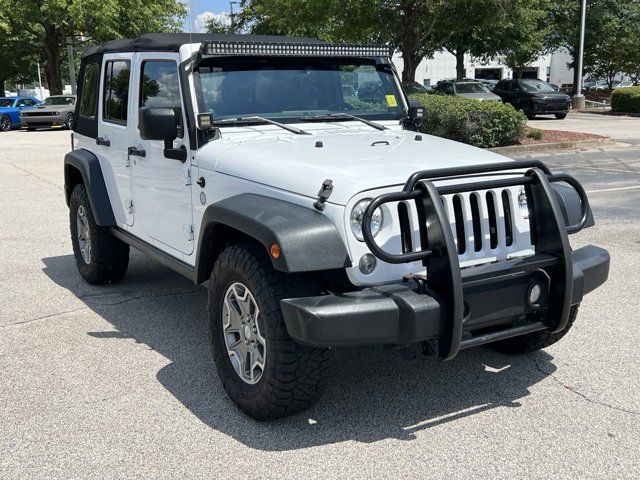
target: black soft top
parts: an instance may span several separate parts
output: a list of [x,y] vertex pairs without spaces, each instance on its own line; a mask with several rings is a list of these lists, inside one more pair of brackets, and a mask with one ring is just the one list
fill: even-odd
[[83,53],[83,57],[99,54],[115,52],[167,51],[177,52],[182,45],[192,43],[200,43],[208,41],[248,42],[267,43],[295,43],[308,44],[327,43],[313,38],[260,35],[226,34],[200,33],[150,33],[134,39],[120,39],[107,42],[97,46],[87,48]]

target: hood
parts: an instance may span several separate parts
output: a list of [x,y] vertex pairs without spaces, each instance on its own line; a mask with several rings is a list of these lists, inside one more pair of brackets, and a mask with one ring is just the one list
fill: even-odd
[[39,105],[23,109],[23,110],[31,111],[35,110],[40,111],[57,111],[74,110],[76,105],[45,105],[39,104]]
[[234,137],[223,132],[223,138],[212,141],[199,150],[198,159],[199,165],[233,176],[313,198],[317,196],[324,179],[332,179],[334,187],[329,202],[344,205],[358,192],[390,186],[402,186],[411,174],[421,170],[471,165],[504,161],[508,159],[495,153],[437,137],[421,134],[421,140],[416,140],[416,133],[403,130],[376,131],[367,126],[365,130],[347,128],[332,124],[325,130],[308,130],[319,126],[299,124],[300,128],[311,131],[312,135],[299,135],[277,132],[267,126],[258,128],[268,130],[254,134]]
[[489,92],[484,93],[464,93],[456,94],[456,96],[463,98],[480,100],[487,101],[501,101],[501,97]]

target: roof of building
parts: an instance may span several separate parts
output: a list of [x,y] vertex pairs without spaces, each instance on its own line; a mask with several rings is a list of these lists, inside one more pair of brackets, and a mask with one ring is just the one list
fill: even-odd
[[83,53],[83,57],[101,53],[120,52],[161,51],[178,51],[182,45],[193,43],[201,43],[207,41],[248,42],[271,43],[295,43],[308,44],[327,43],[313,38],[260,35],[226,34],[200,33],[150,33],[134,39],[122,39],[114,40],[92,47],[87,48]]

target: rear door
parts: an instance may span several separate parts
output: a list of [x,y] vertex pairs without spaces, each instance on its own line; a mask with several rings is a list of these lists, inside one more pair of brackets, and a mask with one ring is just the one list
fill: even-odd
[[103,57],[99,108],[98,135],[94,151],[100,162],[116,220],[130,226],[133,225],[134,220],[132,203],[131,174],[127,151],[129,143],[129,134],[128,129],[131,122],[129,117],[131,84],[131,65],[133,53],[120,53],[116,54],[107,54]]
[[178,55],[173,53],[137,53],[135,63],[134,84],[132,88],[135,110],[132,114],[135,127],[131,128],[130,146],[136,151],[144,152],[144,156],[137,155],[131,156],[133,175],[132,183],[137,220],[141,224],[146,235],[163,245],[188,255],[194,250],[190,177],[189,172],[190,161],[183,162],[164,157],[164,142],[160,140],[143,140],[138,129],[138,109],[142,107],[165,107],[172,108],[176,114],[178,136],[173,143],[173,148],[184,146],[189,149],[188,135],[184,128],[185,122],[178,70]]

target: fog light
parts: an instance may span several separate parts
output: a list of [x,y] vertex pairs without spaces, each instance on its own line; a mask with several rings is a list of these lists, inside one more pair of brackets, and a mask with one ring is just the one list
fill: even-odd
[[367,275],[371,273],[375,269],[377,262],[373,254],[367,253],[362,256],[359,262],[359,269],[363,274]]
[[542,302],[544,294],[543,286],[539,283],[535,283],[530,286],[528,293],[528,302],[530,306],[535,307],[539,306]]

